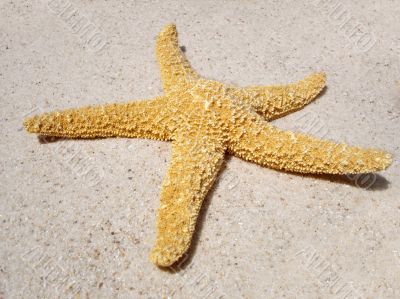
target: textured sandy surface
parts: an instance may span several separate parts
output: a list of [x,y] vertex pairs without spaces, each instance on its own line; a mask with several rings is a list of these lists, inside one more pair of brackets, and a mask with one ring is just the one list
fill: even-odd
[[[400,127],[400,89],[396,82],[400,78],[398,22],[399,8],[395,1],[362,2],[317,1],[305,2],[279,1],[270,4],[254,1],[239,1],[215,4],[205,1],[134,4],[130,1],[4,1],[0,3],[0,78],[2,137],[0,148],[1,173],[0,206],[0,298],[158,298],[162,297],[183,298],[258,298],[400,298],[400,217],[398,160]],[[297,81],[313,71],[326,71],[328,78],[328,87],[325,93],[305,109],[275,122],[281,128],[301,131],[354,145],[383,148],[394,154],[394,164],[379,176],[370,188],[373,178],[345,177],[339,178],[303,177],[270,170],[233,158],[229,158],[205,204],[194,248],[187,262],[167,272],[160,271],[147,258],[155,237],[155,222],[161,184],[170,159],[170,144],[156,141],[125,139],[86,141],[63,141],[41,144],[36,137],[22,130],[22,119],[31,114],[85,105],[127,101],[136,98],[151,98],[161,93],[160,76],[154,53],[155,38],[161,27],[170,22],[177,23],[180,39],[194,68],[207,77],[244,86]],[[89,19],[97,35],[87,44],[88,37],[76,32],[67,16],[75,11],[75,17]],[[69,8],[69,12],[61,13],[56,6]]]

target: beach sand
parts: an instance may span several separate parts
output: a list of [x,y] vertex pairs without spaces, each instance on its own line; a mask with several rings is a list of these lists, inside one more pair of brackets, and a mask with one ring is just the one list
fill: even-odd
[[[69,0],[35,1],[3,1],[0,5],[0,90],[1,94],[0,195],[0,298],[400,298],[400,205],[399,196],[400,84],[399,4],[394,1],[272,1],[186,1],[83,1]],[[379,174],[345,177],[303,176],[275,171],[229,157],[214,187],[205,201],[192,248],[186,260],[167,271],[162,271],[149,261],[148,256],[155,240],[156,218],[161,184],[170,160],[171,144],[164,142],[134,139],[74,140],[46,142],[24,131],[23,118],[44,112],[82,106],[151,98],[162,93],[159,70],[155,57],[155,37],[167,23],[176,23],[181,44],[194,68],[205,77],[242,86],[295,82],[316,71],[326,71],[328,87],[321,96],[302,110],[275,121],[280,128],[305,132],[319,137],[355,145],[384,149],[395,155],[392,166]]]

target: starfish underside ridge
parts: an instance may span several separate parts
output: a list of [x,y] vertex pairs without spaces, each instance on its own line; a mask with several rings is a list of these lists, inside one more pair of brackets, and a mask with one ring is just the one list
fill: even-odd
[[172,160],[163,183],[158,214],[156,243],[150,255],[151,260],[158,266],[169,266],[180,259],[189,248],[203,200],[216,178],[226,153],[260,165],[280,170],[301,173],[334,174],[365,173],[383,170],[391,164],[391,155],[381,150],[359,148],[318,139],[308,135],[279,130],[267,121],[278,118],[301,108],[312,101],[325,86],[325,74],[315,73],[299,82],[286,85],[272,86],[238,87],[203,78],[193,70],[178,44],[178,39],[175,25],[168,25],[162,30],[157,39],[156,52],[161,72],[161,77],[165,94],[154,99],[87,107],[43,114],[26,120],[24,124],[28,132],[67,138],[133,137],[172,141]]

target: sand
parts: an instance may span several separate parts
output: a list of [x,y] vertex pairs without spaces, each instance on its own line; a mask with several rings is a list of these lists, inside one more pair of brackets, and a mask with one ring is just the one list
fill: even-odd
[[[400,93],[399,6],[397,1],[275,1],[269,4],[262,1],[148,1],[140,4],[135,1],[3,1],[0,5],[0,80],[1,106],[0,185],[0,298],[326,298],[400,298],[400,220],[399,185]],[[170,159],[170,143],[130,139],[42,142],[23,131],[22,122],[25,117],[42,112],[94,104],[152,98],[162,92],[159,72],[154,53],[156,35],[163,26],[172,22],[177,24],[181,42],[194,68],[207,77],[242,86],[296,81],[315,71],[326,71],[329,85],[322,96],[304,109],[274,122],[277,126],[355,145],[385,149],[394,155],[393,165],[387,170],[376,175],[349,177],[307,177],[274,171],[234,158],[228,158],[216,184],[206,200],[192,249],[186,261],[167,271],[161,271],[147,259],[155,238],[155,222],[161,183]]]

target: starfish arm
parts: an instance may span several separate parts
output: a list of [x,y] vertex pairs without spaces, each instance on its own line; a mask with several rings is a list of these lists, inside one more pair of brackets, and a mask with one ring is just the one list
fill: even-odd
[[151,253],[150,258],[155,265],[166,267],[171,265],[180,259],[189,248],[203,200],[211,187],[217,175],[223,160],[225,149],[213,143],[208,143],[201,138],[201,143],[195,143],[199,138],[184,138],[173,141],[172,161],[163,183],[160,199],[160,204],[157,225],[157,236],[156,243]]
[[161,76],[164,89],[166,93],[174,89],[181,87],[191,80],[195,80],[201,77],[192,69],[192,68],[179,46],[178,41],[178,36],[175,24],[169,24],[160,33],[157,40],[156,49],[157,60],[160,66]]
[[308,135],[284,131],[280,130],[264,121],[254,117],[253,120],[245,119],[242,129],[238,129],[232,135],[228,146],[228,150],[235,155],[249,161],[276,169],[304,173],[350,174],[363,173],[367,173],[386,169],[391,163],[391,158],[390,154],[380,150],[353,147],[343,144],[337,144],[330,141],[320,140]]
[[315,73],[296,83],[286,85],[268,86],[258,86],[241,88],[231,87],[227,87],[228,94],[229,94],[242,100],[248,104],[257,112],[262,115],[268,120],[275,119],[302,108],[313,100],[321,91],[325,87],[326,77],[324,73]]
[[44,135],[68,138],[89,138],[122,137],[130,137],[147,138],[161,140],[170,140],[171,132],[170,130],[173,126],[172,119],[165,107],[167,100],[165,97],[159,97],[153,100],[135,101],[127,103],[91,106],[75,109],[70,109],[59,112],[55,112],[47,113],[27,119],[23,124],[28,132]]

